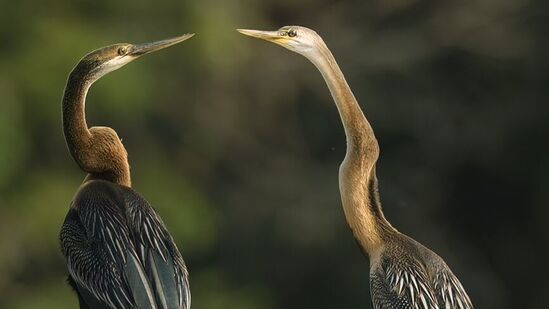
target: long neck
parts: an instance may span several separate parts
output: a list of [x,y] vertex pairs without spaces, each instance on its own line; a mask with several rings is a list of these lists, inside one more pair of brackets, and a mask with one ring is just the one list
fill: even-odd
[[379,156],[379,147],[372,128],[365,117],[333,55],[323,42],[317,53],[308,57],[321,73],[330,91],[339,112],[345,132],[347,143],[347,149],[346,156],[340,168],[339,182],[343,206],[347,222],[358,242],[364,251],[370,255],[383,244],[386,235],[394,230],[384,217],[379,199],[377,179],[375,171],[375,165]]
[[69,77],[66,86],[62,104],[63,116],[63,128],[66,141],[71,154],[83,170],[85,167],[81,165],[83,155],[82,150],[88,147],[91,138],[91,134],[86,123],[85,110],[85,106],[86,96],[91,84],[87,79],[72,72]]
[[131,181],[129,168],[126,152],[123,146],[113,130],[109,128],[88,128],[85,115],[85,107],[86,95],[93,81],[81,74],[75,69],[70,75],[68,79],[63,98],[62,106],[63,116],[63,128],[66,141],[69,150],[72,156],[81,169],[89,174],[86,179],[101,179],[127,186],[131,186]]

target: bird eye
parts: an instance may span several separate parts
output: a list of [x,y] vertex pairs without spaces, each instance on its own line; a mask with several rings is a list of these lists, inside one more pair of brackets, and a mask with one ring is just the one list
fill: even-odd
[[125,47],[120,47],[118,50],[118,55],[120,55],[121,56],[126,54],[127,52],[127,48]]
[[289,37],[294,37],[298,34],[297,33],[294,29],[290,29],[287,33]]

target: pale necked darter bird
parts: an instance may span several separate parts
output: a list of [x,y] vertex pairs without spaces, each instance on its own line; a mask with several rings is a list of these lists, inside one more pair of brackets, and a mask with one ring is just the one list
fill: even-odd
[[298,26],[285,26],[276,31],[265,31],[237,29],[243,34],[275,43],[304,56],[314,64],[323,76],[338,109],[343,125],[347,142],[346,156],[339,169],[339,184],[344,213],[348,224],[362,251],[370,259],[370,291],[374,308],[474,308],[462,285],[441,257],[411,238],[397,231],[386,219],[382,211],[378,190],[378,181],[376,175],[376,163],[379,156],[379,146],[371,126],[363,113],[333,56],[321,37],[313,30]]
[[74,197],[60,233],[61,248],[66,260],[69,273],[69,282],[78,295],[80,308],[100,309],[107,308],[168,308],[189,309],[191,303],[186,265],[178,249],[160,217],[147,201],[131,188],[130,169],[126,150],[116,132],[108,127],[88,127],[85,115],[86,94],[93,83],[103,76],[146,54],[162,49],[189,39],[193,34],[186,35],[146,44],[116,44],[93,51],[82,58],[69,75],[62,102],[64,136],[71,155],[87,176]]

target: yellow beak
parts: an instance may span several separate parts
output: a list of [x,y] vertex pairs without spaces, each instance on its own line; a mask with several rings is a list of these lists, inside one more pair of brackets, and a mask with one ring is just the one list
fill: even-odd
[[235,29],[239,32],[245,35],[265,40],[267,41],[276,43],[280,45],[284,45],[284,43],[288,41],[288,38],[284,36],[279,35],[279,31],[265,31],[246,29]]

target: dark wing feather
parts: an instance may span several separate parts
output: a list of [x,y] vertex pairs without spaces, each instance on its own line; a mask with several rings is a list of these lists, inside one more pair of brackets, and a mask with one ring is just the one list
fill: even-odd
[[152,207],[133,190],[103,181],[92,181],[83,186],[76,197],[64,223],[61,233],[61,243],[71,277],[74,281],[81,300],[85,301],[89,308],[167,308],[189,309],[190,299],[188,284],[188,275],[182,258],[166,228]]
[[400,257],[398,258],[389,258],[385,257],[377,267],[373,268],[370,274],[370,285],[373,305],[377,309],[439,309],[433,288],[429,282],[429,277],[424,266],[418,262]]
[[135,306],[138,308],[151,308],[157,308],[156,303],[154,299],[154,293],[152,288],[150,285],[149,280],[141,264],[141,262],[136,255],[132,254],[128,254],[128,261],[125,270],[130,290],[132,291],[135,301]]
[[146,200],[134,191],[128,188],[124,188],[124,195],[128,208],[128,218],[141,260],[150,278],[155,291],[157,300],[160,308],[190,308],[190,297],[188,279],[188,275],[184,261],[171,236],[168,232],[162,220]]
[[[77,208],[72,208],[67,215],[60,234],[62,250],[66,258],[68,270],[72,279],[75,283],[79,294],[91,308],[100,308],[99,304],[111,308],[132,308],[134,303],[126,278],[123,266],[126,261],[126,252],[131,251],[131,245],[125,225],[120,223],[121,221],[116,212],[109,211],[116,208],[115,202],[106,196],[88,196],[86,191],[75,199],[74,203],[78,203]],[[120,224],[116,229],[111,228],[116,225]]]
[[473,307],[471,300],[460,282],[445,263],[437,267],[434,286],[439,303],[446,308],[472,309]]

